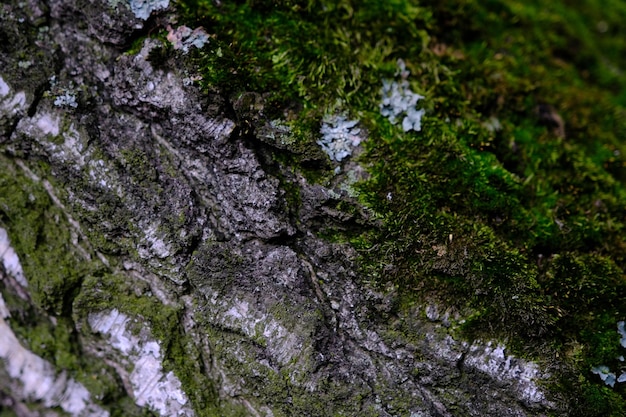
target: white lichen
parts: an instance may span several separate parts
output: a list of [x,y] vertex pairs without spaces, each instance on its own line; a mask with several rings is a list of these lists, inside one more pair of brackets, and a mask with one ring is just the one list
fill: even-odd
[[0,258],[4,267],[4,270],[16,280],[22,287],[26,288],[28,284],[23,272],[19,259],[14,249],[10,246],[10,242],[6,230],[0,227]]
[[37,114],[33,119],[33,126],[35,126],[45,135],[58,136],[60,132],[60,120],[59,116],[48,113]]
[[115,309],[112,310],[89,314],[88,321],[93,331],[107,335],[110,345],[125,356],[132,368],[129,378],[136,404],[140,406],[147,406],[154,411],[163,416],[194,416],[193,411],[187,406],[188,400],[186,394],[182,391],[180,382],[173,372],[164,372],[162,364],[163,359],[160,349],[160,345],[157,341],[139,337],[128,330],[131,320],[128,316]]
[[405,132],[412,130],[421,131],[421,120],[425,112],[423,109],[417,109],[417,103],[425,97],[412,91],[407,79],[409,72],[406,68],[404,61],[398,59],[399,74],[401,77],[400,82],[396,81],[384,79],[381,91],[382,100],[379,106],[381,115],[388,118],[392,124],[396,124],[401,120],[402,127]]
[[360,144],[363,139],[361,135],[361,129],[357,128],[358,120],[348,120],[344,115],[336,115],[334,116],[328,116],[323,120],[320,132],[323,136],[317,142],[328,155],[330,159],[339,162],[351,155],[354,148]]
[[[108,417],[109,413],[91,402],[89,393],[86,388],[72,379],[68,378],[65,372],[58,374],[51,364],[23,347],[19,342],[13,332],[4,320],[0,318],[0,358],[4,360],[5,368],[10,378],[20,381],[22,388],[22,395],[25,400],[40,401],[48,408],[59,407],[72,416],[89,416]],[[4,304],[1,298],[0,303]],[[0,306],[1,311],[4,306]]]
[[0,97],[4,97],[8,95],[10,91],[10,89],[8,85],[1,76],[0,79]]
[[545,378],[547,376],[542,374],[538,366],[534,363],[524,361],[511,355],[506,354],[504,345],[491,342],[484,344],[475,341],[469,348],[465,358],[464,365],[481,371],[498,381],[516,384],[520,393],[525,401],[531,404],[536,404],[545,401],[545,395],[535,381]]

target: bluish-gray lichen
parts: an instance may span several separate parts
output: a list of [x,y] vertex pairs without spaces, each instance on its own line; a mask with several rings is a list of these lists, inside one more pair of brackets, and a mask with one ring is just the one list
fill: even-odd
[[78,108],[77,93],[70,82],[69,88],[64,87],[60,84],[55,75],[49,78],[49,91],[45,93],[48,96],[53,96],[54,100],[53,104],[58,107],[65,107]]
[[616,381],[616,377],[615,373],[611,372],[609,368],[605,365],[601,365],[592,368],[591,372],[595,374],[599,375],[603,382],[607,385],[614,387]]
[[400,120],[402,120],[402,127],[405,132],[412,130],[421,131],[421,120],[424,114],[424,109],[417,109],[417,102],[424,98],[423,96],[413,92],[410,88],[407,78],[409,73],[403,60],[398,60],[399,74],[401,78],[399,82],[385,79],[383,81],[383,86],[381,90],[382,100],[380,104],[380,111],[383,116],[387,117],[392,124],[396,124]]
[[345,158],[351,155],[353,148],[359,145],[363,139],[361,135],[361,129],[356,127],[359,121],[355,120],[349,120],[343,115],[327,116],[323,121],[320,131],[322,138],[316,141],[328,155],[330,159],[340,163]]
[[[601,380],[607,385],[614,387],[615,383],[617,382],[621,383],[626,381],[626,371],[623,371],[619,377],[616,377],[616,374],[610,370],[608,366],[604,365],[600,365],[592,368],[591,372],[600,376]],[[618,333],[621,335],[620,344],[621,346],[626,348],[626,321],[620,321],[617,324]],[[623,362],[625,360],[623,355],[617,358],[617,359]]]
[[153,11],[166,9],[169,5],[169,0],[127,0],[127,3],[120,0],[109,0],[109,4],[113,7],[117,7],[119,3],[126,3],[126,5],[132,11],[136,18],[144,20],[148,19]]
[[138,19],[147,20],[153,11],[165,9],[169,6],[169,0],[130,0],[130,6],[131,10]]
[[55,96],[54,105],[58,107],[70,107],[74,108],[78,107],[78,104],[76,100],[76,96],[71,93],[66,91],[66,92],[56,97]]

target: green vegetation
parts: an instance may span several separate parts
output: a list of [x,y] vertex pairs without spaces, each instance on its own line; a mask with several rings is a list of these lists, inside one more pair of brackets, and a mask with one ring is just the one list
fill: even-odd
[[369,0],[357,5],[349,1],[330,2],[302,1],[288,1],[278,4],[274,1],[221,2],[219,6],[210,1],[184,1],[177,6],[191,24],[202,25],[216,37],[199,54],[206,86],[217,86],[234,95],[247,91],[268,92],[266,102],[274,105],[277,116],[292,106],[310,111],[318,108],[318,116],[333,109],[353,109],[370,108],[375,101],[380,88],[381,74],[394,75],[396,58],[417,54],[426,45],[428,37],[423,28],[428,12],[405,1],[381,2]]
[[[8,230],[12,246],[19,255],[20,261],[29,283],[28,292],[33,300],[33,307],[11,291],[2,291],[3,297],[12,314],[10,324],[17,337],[32,352],[53,364],[58,370],[64,370],[86,387],[97,400],[110,408],[113,415],[143,415],[150,412],[140,408],[128,397],[116,376],[116,371],[83,351],[76,329],[76,321],[86,320],[87,312],[116,308],[129,315],[142,317],[150,324],[152,333],[160,341],[164,356],[164,368],[176,373],[196,410],[206,410],[205,415],[220,415],[211,383],[202,371],[203,361],[189,335],[182,334],[180,327],[182,307],[165,306],[156,297],[147,295],[150,289],[147,283],[142,287],[110,272],[100,262],[87,260],[74,246],[71,235],[73,231],[64,211],[54,203],[41,182],[32,179],[4,157],[0,156],[0,165],[5,168],[0,177],[0,226]],[[125,153],[128,163],[141,164],[145,162],[145,155]],[[88,332],[86,323],[82,323],[83,330]],[[0,279],[0,286],[6,286]],[[54,322],[46,317],[54,317]]]
[[2,157],[0,162],[5,169],[0,176],[0,189],[4,191],[0,196],[0,224],[9,230],[12,245],[18,254],[29,254],[20,258],[22,266],[31,286],[31,293],[36,305],[53,314],[60,315],[72,308],[65,299],[80,285],[80,279],[95,266],[82,257],[71,243],[70,230],[65,213],[58,207],[54,205],[43,185],[30,179]]
[[[11,313],[10,326],[20,341],[32,352],[53,364],[57,369],[68,371],[69,375],[87,387],[93,395],[104,403],[110,403],[124,415],[137,415],[139,408],[129,400],[115,377],[115,371],[81,350],[73,319],[73,301],[86,277],[92,274],[99,275],[102,268],[96,263],[85,259],[72,243],[72,229],[63,211],[55,205],[43,185],[27,176],[4,157],[0,155],[0,165],[4,168],[0,175],[0,226],[9,232],[12,246],[19,255],[20,261],[29,283],[28,293],[32,297],[33,303],[29,303],[11,291],[2,291],[3,297]],[[0,280],[0,286],[5,287],[5,283]],[[54,322],[47,317],[54,316]]]
[[[362,161],[372,176],[360,186],[360,199],[382,219],[382,227],[350,239],[362,251],[364,271],[382,284],[390,280],[399,285],[405,299],[435,298],[476,312],[463,329],[467,336],[494,336],[506,340],[520,354],[536,358],[558,357],[558,364],[546,363],[562,375],[556,383],[572,399],[571,415],[625,415],[626,389],[620,384],[611,390],[590,373],[591,366],[615,363],[617,351],[616,321],[626,319],[626,245],[624,241],[626,204],[626,75],[626,37],[624,31],[626,5],[620,1],[552,2],[500,0],[482,1],[304,1],[193,1],[177,4],[189,25],[203,25],[214,37],[210,46],[194,53],[207,89],[218,88],[235,98],[250,90],[265,95],[268,118],[286,118],[312,130],[303,140],[314,140],[323,114],[349,111],[370,131]],[[382,78],[393,78],[399,57],[406,62],[413,91],[424,95],[426,112],[422,132],[406,134],[377,113]]]

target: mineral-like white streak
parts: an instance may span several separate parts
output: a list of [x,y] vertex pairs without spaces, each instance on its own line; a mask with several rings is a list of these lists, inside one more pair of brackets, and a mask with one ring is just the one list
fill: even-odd
[[[18,131],[34,138],[38,138],[37,140],[44,149],[56,159],[65,164],[74,164],[79,168],[83,168],[91,158],[91,153],[86,149],[84,136],[73,122],[65,123],[60,112],[42,109],[31,117],[26,117],[21,120],[17,127]],[[50,136],[56,138],[56,140],[50,140]],[[62,138],[62,142],[58,140]]]
[[6,272],[12,276],[24,288],[28,286],[28,284],[23,272],[18,256],[10,245],[8,235],[5,229],[0,228],[0,258],[2,259],[2,263]]
[[0,294],[0,319],[4,319],[10,317],[10,312],[7,308],[1,293]]
[[164,234],[159,229],[159,223],[152,223],[141,229],[144,230],[144,241],[147,242],[147,248],[139,248],[138,251],[139,256],[145,259],[150,258],[153,254],[162,259],[166,258],[172,253],[171,246],[164,238]]
[[136,404],[140,406],[146,406],[164,416],[194,416],[193,411],[187,406],[188,400],[186,394],[182,391],[180,381],[171,371],[167,373],[162,369],[162,357],[159,343],[153,340],[145,340],[131,333],[127,327],[131,320],[128,316],[115,309],[91,314],[87,319],[93,331],[108,335],[110,344],[125,356],[134,366],[129,378],[131,383]]
[[50,113],[46,113],[39,115],[33,120],[36,127],[45,135],[58,136],[60,132],[60,123],[61,121],[59,115],[54,115]]
[[479,342],[471,345],[465,359],[464,365],[480,370],[500,381],[517,384],[524,400],[531,404],[542,403],[545,399],[545,394],[535,382],[545,377],[540,371],[539,367],[534,363],[525,361],[506,354],[504,345],[491,342],[484,344]]
[[[91,402],[90,394],[84,386],[68,377],[65,372],[57,373],[53,365],[22,346],[6,321],[10,314],[2,296],[0,295],[0,363],[3,363],[10,378],[18,381],[22,389],[20,394],[23,400],[39,401],[47,407],[59,407],[72,416],[85,417],[108,417],[109,413]],[[0,228],[0,257],[6,273],[10,275],[26,288],[27,283],[17,256],[10,244],[6,230]]]

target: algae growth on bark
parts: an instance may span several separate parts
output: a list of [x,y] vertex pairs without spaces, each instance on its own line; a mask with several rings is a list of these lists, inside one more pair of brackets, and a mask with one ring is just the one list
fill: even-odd
[[626,154],[626,10],[621,1],[552,2],[477,1],[357,0],[232,1],[30,0],[4,2],[0,11],[0,415],[159,416],[622,416],[625,408],[623,325],[626,315],[626,246],[624,242]]

